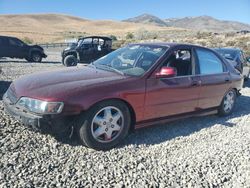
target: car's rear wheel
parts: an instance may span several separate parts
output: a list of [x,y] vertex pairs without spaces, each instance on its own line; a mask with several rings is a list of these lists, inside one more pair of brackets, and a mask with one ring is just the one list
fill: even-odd
[[42,56],[40,52],[33,52],[31,55],[30,61],[31,60],[33,62],[41,62],[42,60]]
[[111,101],[106,101],[99,103],[92,108],[88,111],[79,119],[77,128],[77,132],[79,136],[81,142],[88,147],[99,150],[106,150],[112,148],[125,138],[128,133],[131,121],[129,110],[127,106],[122,102],[114,100],[109,100]]
[[77,58],[73,55],[69,55],[65,57],[63,64],[68,67],[71,66],[76,66],[77,64]]
[[220,106],[218,110],[218,114],[221,116],[223,116],[230,115],[232,112],[234,108],[236,99],[236,93],[234,89],[230,90],[229,90],[223,98],[223,99]]

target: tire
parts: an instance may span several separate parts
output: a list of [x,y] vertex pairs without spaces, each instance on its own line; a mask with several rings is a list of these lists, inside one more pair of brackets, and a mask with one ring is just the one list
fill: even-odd
[[30,61],[35,62],[41,62],[42,60],[42,56],[40,52],[32,52],[31,54]]
[[30,62],[30,58],[26,58],[24,59],[28,62]]
[[221,116],[225,116],[230,115],[233,111],[235,104],[237,95],[236,97],[236,91],[233,89],[232,89],[228,91],[223,98],[221,103],[218,109],[218,115]]
[[131,115],[127,106],[122,102],[115,100],[110,100],[108,101],[104,101],[97,104],[81,116],[78,121],[76,131],[82,144],[88,147],[98,150],[108,150],[112,148],[122,141],[127,135],[130,127],[131,121]]
[[63,63],[66,67],[75,66],[76,66],[78,61],[76,57],[73,55],[69,55],[67,56],[66,56]]

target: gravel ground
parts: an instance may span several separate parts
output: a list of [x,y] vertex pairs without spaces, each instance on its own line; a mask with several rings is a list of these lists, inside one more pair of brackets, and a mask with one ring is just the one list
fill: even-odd
[[[66,143],[58,141],[52,136],[32,131],[19,123],[4,113],[2,101],[0,99],[0,187],[114,187],[229,187],[250,187],[250,83],[247,83],[239,98],[233,115],[224,118],[220,118],[214,115],[205,117],[196,117],[143,129],[131,133],[119,147],[105,152],[92,150],[78,144],[72,139]],[[52,52],[45,63],[25,63],[24,61],[0,60],[0,65],[5,74],[0,76],[1,81],[11,81],[25,74],[42,70],[50,70],[55,68],[62,67],[58,53]]]

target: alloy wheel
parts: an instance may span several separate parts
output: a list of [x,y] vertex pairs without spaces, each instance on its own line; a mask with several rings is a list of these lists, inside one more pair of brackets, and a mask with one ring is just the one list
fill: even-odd
[[225,112],[230,112],[232,109],[234,105],[235,101],[235,96],[233,91],[229,91],[226,95],[224,99],[224,102],[223,107]]
[[40,55],[38,54],[34,54],[33,57],[33,61],[35,62],[39,62],[40,60]]
[[91,132],[94,139],[99,142],[103,143],[107,143],[111,142],[117,138],[119,136],[123,129],[124,123],[124,117],[121,111],[117,108],[113,106],[109,106],[103,108],[96,113],[92,121],[91,126]]

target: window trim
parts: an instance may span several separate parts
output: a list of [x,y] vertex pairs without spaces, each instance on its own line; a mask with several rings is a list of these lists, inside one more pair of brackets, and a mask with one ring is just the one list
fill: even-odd
[[[175,76],[174,78],[189,77],[196,76],[196,60],[194,55],[194,51],[193,47],[183,46],[179,47],[177,47],[171,50],[167,56],[165,57],[164,58],[161,62],[157,67],[153,73],[158,71],[162,68],[164,63],[169,59],[173,52],[181,50],[185,50],[190,52],[191,60],[192,70],[192,74],[190,75]],[[168,78],[163,78],[166,79],[170,79]]]

